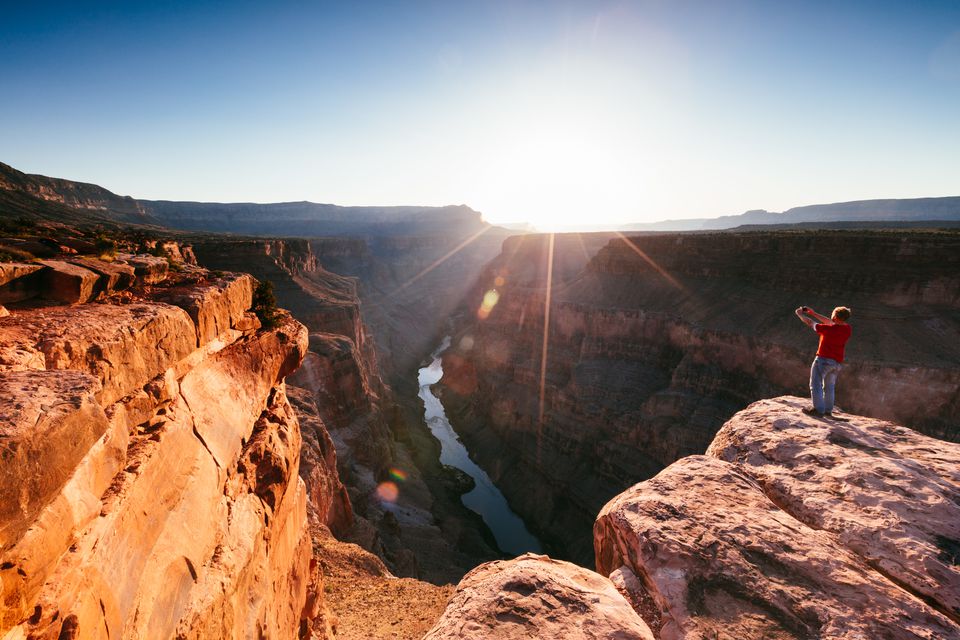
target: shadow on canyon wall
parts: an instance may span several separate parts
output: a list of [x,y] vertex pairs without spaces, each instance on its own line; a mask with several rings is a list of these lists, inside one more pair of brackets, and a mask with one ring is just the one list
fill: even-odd
[[[683,456],[702,453],[725,420],[755,400],[789,393],[803,396],[817,337],[792,315],[801,303],[825,312],[840,304],[852,307],[854,333],[838,388],[838,405],[848,411],[896,421],[943,440],[960,441],[960,233],[953,231],[763,231],[746,233],[669,234],[609,238],[588,262],[590,235],[568,234],[554,237],[549,330],[544,344],[550,236],[510,237],[501,255],[489,265],[461,310],[453,348],[445,355],[444,403],[469,450],[501,488],[515,509],[559,555],[589,566],[593,556],[590,530],[596,513],[606,500]],[[545,343],[546,351],[542,422],[540,388]]]

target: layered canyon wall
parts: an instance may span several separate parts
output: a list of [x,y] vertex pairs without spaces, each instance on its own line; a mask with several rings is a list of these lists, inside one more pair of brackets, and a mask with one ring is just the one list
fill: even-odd
[[[252,309],[255,280],[246,274],[215,274],[184,264],[171,273],[143,268],[135,280],[99,296],[96,302],[61,306],[69,283],[79,296],[90,281],[104,292],[111,272],[137,260],[96,264],[101,272],[49,265],[60,273],[55,300],[43,295],[11,305],[11,314],[0,320],[0,432],[4,504],[0,516],[0,577],[3,586],[0,631],[4,638],[157,638],[296,637],[316,627],[323,638],[323,588],[307,522],[307,491],[299,473],[301,437],[297,418],[285,394],[284,378],[298,367],[307,350],[307,330],[287,314],[277,312],[270,327],[263,327]],[[336,491],[312,499],[334,502]],[[336,478],[335,468],[315,474]]]
[[[285,240],[230,239],[207,237],[193,239],[192,246],[199,262],[213,269],[243,269],[271,282],[278,302],[309,328],[309,346],[301,369],[290,377],[289,383],[303,390],[291,394],[299,411],[325,426],[334,445],[340,477],[350,500],[336,499],[327,522],[335,534],[379,555],[396,575],[421,577],[440,584],[456,580],[478,562],[499,556],[475,525],[475,516],[459,503],[460,488],[445,481],[437,459],[438,453],[414,407],[400,404],[394,391],[384,382],[379,363],[380,353],[395,363],[387,349],[378,348],[365,322],[368,308],[378,309],[377,300],[361,299],[357,278],[334,274],[330,269],[371,276],[385,267],[369,251],[367,242],[359,239]],[[318,438],[309,459],[320,458],[331,453]],[[390,312],[379,309],[372,314],[377,318],[391,318]],[[379,277],[396,281],[395,270]],[[308,489],[314,482],[306,475]]]
[[[723,422],[752,401],[785,393],[804,394],[817,337],[792,315],[802,303],[826,313],[836,305],[852,306],[854,331],[838,390],[838,405],[845,410],[897,421],[934,436],[957,441],[960,431],[960,233],[808,232],[637,236],[610,240],[579,273],[574,273],[580,244],[558,235],[554,242],[549,331],[544,344],[549,236],[510,238],[473,293],[452,349],[445,358],[444,401],[461,436],[516,509],[559,554],[587,564],[592,554],[588,526],[605,501],[634,482],[647,478],[680,457],[703,452]],[[544,388],[541,420],[541,372]]]

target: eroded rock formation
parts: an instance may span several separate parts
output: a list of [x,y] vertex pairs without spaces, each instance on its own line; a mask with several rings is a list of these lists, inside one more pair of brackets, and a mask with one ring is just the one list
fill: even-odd
[[[263,329],[251,310],[252,277],[195,270],[167,279],[150,268],[136,274],[143,286],[93,305],[20,308],[0,320],[0,493],[5,496],[0,513],[1,634],[5,638],[293,637],[308,632],[321,611],[323,590],[307,524],[307,490],[298,476],[301,440],[297,417],[285,396],[283,379],[298,367],[307,350],[307,329],[285,314],[271,329]],[[102,279],[112,279],[110,268],[90,271]],[[330,457],[320,457],[312,466],[329,465]],[[315,496],[313,502],[334,502],[332,497]]]
[[655,631],[662,640],[685,638],[960,638],[960,560],[956,557],[960,535],[960,445],[938,441],[892,423],[844,414],[843,421],[809,418],[799,411],[805,400],[787,397],[757,402],[725,423],[705,456],[686,457],[614,498],[602,510],[593,529],[598,572],[637,577],[625,590],[640,611],[655,612]]

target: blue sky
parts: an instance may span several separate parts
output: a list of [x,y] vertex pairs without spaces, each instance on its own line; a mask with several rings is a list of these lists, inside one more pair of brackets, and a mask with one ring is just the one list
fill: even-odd
[[960,2],[780,2],[776,1],[490,2],[202,2],[4,3],[0,33],[0,159],[24,171],[95,182],[119,193],[149,198],[268,202],[305,199],[343,204],[469,204],[494,221],[530,220],[539,226],[723,215],[753,208],[780,210],[801,204],[878,197],[960,195]]

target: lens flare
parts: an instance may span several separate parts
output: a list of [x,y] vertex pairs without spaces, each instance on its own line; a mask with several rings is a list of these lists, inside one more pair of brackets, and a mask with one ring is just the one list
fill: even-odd
[[387,502],[391,503],[396,502],[399,495],[399,490],[396,484],[390,481],[386,481],[379,484],[376,489],[376,493],[379,499],[383,502]]
[[390,296],[396,295],[421,278],[429,273],[451,257],[476,240],[493,227],[486,223],[481,229],[464,240],[462,242],[398,287]]
[[676,288],[685,291],[684,286],[657,263],[645,252],[641,249],[631,240],[625,235],[617,230],[616,233],[625,244],[646,262],[669,283]]
[[505,278],[499,275],[495,278],[494,283],[496,287],[502,287],[505,283]]
[[548,358],[548,345],[551,305],[555,235],[551,232],[549,239],[547,261],[547,273],[546,292],[544,304],[544,318],[539,389],[539,397],[537,439],[537,459],[539,464],[540,459],[545,408],[546,373]]
[[484,320],[488,317],[499,300],[499,294],[495,289],[487,291],[484,295],[483,300],[477,313],[479,319]]
[[395,480],[399,482],[406,482],[408,475],[404,470],[397,468],[390,468],[387,473]]

